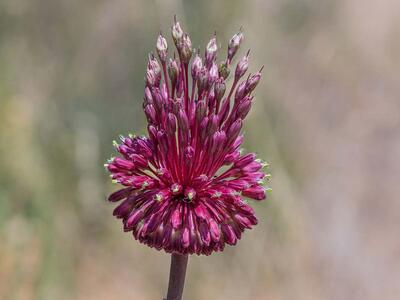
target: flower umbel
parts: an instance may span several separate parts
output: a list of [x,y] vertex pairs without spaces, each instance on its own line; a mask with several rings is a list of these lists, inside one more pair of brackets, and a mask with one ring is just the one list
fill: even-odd
[[171,32],[178,53],[168,60],[168,48],[166,39],[160,34],[156,48],[159,60],[151,54],[147,67],[143,108],[148,121],[148,137],[120,136],[120,143],[113,142],[120,156],[110,159],[106,165],[114,181],[125,187],[108,196],[111,202],[122,202],[114,209],[114,216],[122,219],[125,231],[132,231],[134,238],[151,247],[171,253],[208,255],[215,251],[223,251],[225,244],[235,245],[244,230],[258,224],[253,210],[242,197],[258,200],[266,199],[266,189],[262,184],[270,178],[261,169],[267,165],[257,159],[254,153],[243,154],[240,148],[244,136],[240,134],[244,119],[250,111],[253,99],[253,92],[261,77],[261,70],[243,79],[249,64],[249,52],[236,64],[232,85],[228,89],[226,81],[229,75],[233,58],[243,40],[242,32],[237,33],[229,42],[227,56],[221,63],[217,64],[217,42],[215,34],[207,45],[203,58],[193,50],[189,35],[183,31],[179,23],[175,21]]

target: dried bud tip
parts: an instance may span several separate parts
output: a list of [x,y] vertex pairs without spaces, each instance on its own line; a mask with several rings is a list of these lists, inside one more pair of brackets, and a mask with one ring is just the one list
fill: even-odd
[[157,39],[156,47],[157,51],[159,57],[162,62],[165,62],[167,57],[167,51],[168,47],[166,39],[162,36],[161,31],[160,34]]
[[207,65],[211,64],[214,60],[216,56],[218,48],[216,39],[216,35],[214,33],[214,35],[209,42],[206,47],[205,52],[205,57],[206,63]]
[[183,31],[179,23],[176,19],[176,15],[174,18],[174,24],[171,29],[172,36],[177,47],[183,36]]

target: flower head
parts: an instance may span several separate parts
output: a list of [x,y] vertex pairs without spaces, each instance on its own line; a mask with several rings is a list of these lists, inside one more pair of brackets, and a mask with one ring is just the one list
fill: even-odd
[[105,166],[111,174],[112,179],[125,187],[108,196],[111,202],[120,202],[113,212],[116,217],[122,219],[125,231],[132,231],[134,238],[151,247],[168,252],[206,254],[223,250],[226,243],[233,246],[241,237],[242,232],[257,224],[254,211],[242,197],[258,200],[265,199],[266,188],[261,185],[270,178],[262,170],[266,164],[257,159],[254,153],[243,154],[240,148],[244,136],[240,134],[244,119],[250,111],[253,98],[252,93],[261,78],[261,70],[241,81],[248,68],[249,53],[238,62],[231,87],[227,88],[226,80],[229,75],[230,64],[243,39],[241,31],[230,40],[227,58],[217,66],[217,42],[215,34],[207,45],[203,60],[197,52],[193,58],[190,38],[175,19],[172,29],[172,36],[178,52],[179,59],[167,59],[168,51],[167,41],[161,34],[158,38],[156,49],[162,65],[151,54],[147,65],[145,93],[143,106],[148,122],[148,137],[120,136],[120,142],[114,144],[120,156],[110,159]]

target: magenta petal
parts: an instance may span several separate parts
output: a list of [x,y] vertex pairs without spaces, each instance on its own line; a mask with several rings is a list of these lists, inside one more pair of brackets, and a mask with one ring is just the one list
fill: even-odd
[[215,220],[211,219],[209,220],[210,232],[211,237],[214,242],[218,242],[220,239],[220,232],[219,227]]
[[185,227],[182,234],[182,245],[184,248],[188,248],[190,243],[189,233],[189,229]]
[[130,195],[133,190],[135,190],[131,187],[129,187],[117,191],[111,194],[108,198],[108,200],[112,202],[116,202],[121,200],[125,198]]
[[230,226],[226,224],[222,224],[221,227],[222,231],[224,235],[224,238],[227,243],[231,245],[235,245],[237,241],[237,237],[234,231],[231,226]]
[[199,230],[202,242],[207,246],[209,246],[210,240],[211,240],[210,235],[210,231],[206,223],[207,222],[202,222],[199,226]]

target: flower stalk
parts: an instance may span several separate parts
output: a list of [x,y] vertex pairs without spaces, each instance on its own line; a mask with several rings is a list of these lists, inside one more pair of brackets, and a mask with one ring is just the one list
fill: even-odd
[[171,260],[169,280],[167,298],[164,300],[181,300],[183,292],[186,272],[188,260],[188,255],[184,255],[173,253],[171,256]]

